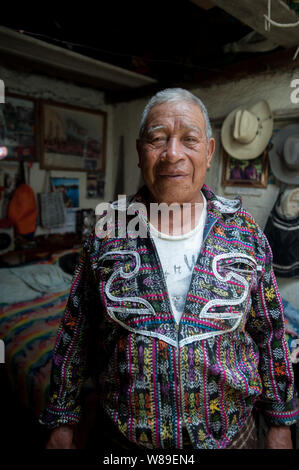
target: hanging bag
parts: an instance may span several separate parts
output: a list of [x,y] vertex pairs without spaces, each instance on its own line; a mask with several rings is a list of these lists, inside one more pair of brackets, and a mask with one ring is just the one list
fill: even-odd
[[[30,185],[26,183],[25,172],[25,165],[23,161],[20,164],[20,170],[18,178],[18,184],[9,203],[7,213],[8,218],[14,226],[17,234],[20,235],[33,235],[36,230],[38,209],[34,192]],[[28,174],[28,183],[29,181],[29,172]]]
[[41,223],[42,227],[49,229],[61,226],[65,224],[66,217],[65,216],[65,209],[64,205],[63,196],[61,192],[55,192],[51,183],[50,179],[49,170],[46,173],[45,192],[39,194],[40,211],[40,215]]

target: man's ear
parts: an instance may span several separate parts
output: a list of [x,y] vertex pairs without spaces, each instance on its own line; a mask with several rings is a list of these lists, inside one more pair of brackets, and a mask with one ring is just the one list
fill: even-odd
[[215,149],[215,139],[212,137],[209,142],[207,152],[207,168],[210,168],[210,163],[214,153]]

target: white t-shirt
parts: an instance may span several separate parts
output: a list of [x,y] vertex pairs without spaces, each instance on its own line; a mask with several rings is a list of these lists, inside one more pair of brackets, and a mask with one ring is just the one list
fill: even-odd
[[159,232],[151,223],[150,226],[151,235],[156,246],[163,270],[172,309],[176,322],[179,323],[182,315],[188,290],[190,285],[193,268],[196,263],[201,248],[206,217],[206,200],[203,195],[204,202],[203,209],[198,223],[193,230],[185,234],[178,236],[172,236]]

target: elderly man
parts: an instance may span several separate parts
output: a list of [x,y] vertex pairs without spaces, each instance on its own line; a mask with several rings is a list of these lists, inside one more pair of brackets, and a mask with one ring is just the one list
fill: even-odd
[[[187,449],[256,448],[254,413],[259,409],[268,424],[266,448],[292,448],[289,426],[296,421],[298,414],[294,392],[292,366],[285,338],[282,307],[271,264],[271,250],[263,233],[248,213],[241,207],[239,199],[231,200],[216,196],[204,183],[206,172],[210,165],[215,145],[206,109],[198,98],[183,89],[168,89],[154,95],[144,110],[137,147],[145,187],[123,207],[115,205],[116,221],[108,226],[105,238],[99,231],[91,235],[84,247],[82,257],[76,270],[65,314],[60,327],[54,351],[50,399],[41,421],[52,429],[47,448],[72,448],[74,427],[79,420],[82,384],[89,375],[96,377],[102,411],[99,426],[123,448],[170,448]],[[126,212],[128,225],[133,216],[129,209],[134,203],[145,206],[137,216],[146,229],[141,237],[128,230],[124,237],[121,210]],[[161,202],[168,206],[175,204],[180,210],[170,212],[168,223],[164,224],[163,217],[150,209]],[[103,443],[99,435],[98,446]]]

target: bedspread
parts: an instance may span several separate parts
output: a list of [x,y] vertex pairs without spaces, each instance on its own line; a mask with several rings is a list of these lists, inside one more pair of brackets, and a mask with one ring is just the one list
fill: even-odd
[[33,300],[5,306],[0,308],[0,336],[5,342],[5,365],[10,384],[22,405],[29,409],[38,417],[46,402],[50,378],[52,354],[57,332],[69,294],[69,289],[62,292],[45,295]]

